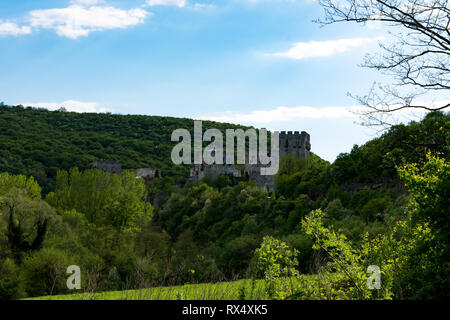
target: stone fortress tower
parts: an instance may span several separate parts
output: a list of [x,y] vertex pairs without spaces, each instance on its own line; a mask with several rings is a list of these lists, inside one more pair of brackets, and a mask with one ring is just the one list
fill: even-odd
[[310,136],[307,132],[303,131],[301,133],[298,131],[288,131],[286,134],[286,131],[281,131],[279,135],[279,148],[280,160],[284,156],[288,154],[293,154],[297,158],[305,158],[310,159],[310,151],[311,147],[310,142]]
[[[234,181],[238,181],[242,178],[256,181],[258,187],[266,187],[269,192],[273,192],[276,187],[274,176],[262,176],[260,173],[261,164],[247,164],[244,165],[243,170],[238,168],[234,165],[226,164],[217,164],[207,165],[203,164],[199,165],[194,165],[190,174],[189,181],[197,181],[203,178],[208,177],[214,180],[221,175],[229,175]],[[303,131],[301,133],[298,131],[282,131],[279,135],[279,159],[288,154],[292,154],[297,158],[304,158],[309,159],[311,146],[310,141],[310,136],[307,132]],[[248,154],[246,154],[246,158],[248,161]]]

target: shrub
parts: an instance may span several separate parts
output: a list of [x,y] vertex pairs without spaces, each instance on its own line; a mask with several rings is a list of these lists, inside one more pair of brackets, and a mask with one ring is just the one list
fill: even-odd
[[0,300],[17,299],[25,297],[27,295],[23,289],[23,282],[19,272],[19,268],[15,265],[13,260],[9,259],[6,259],[2,262],[0,262]]
[[58,293],[63,293],[67,291],[66,284],[66,271],[68,266],[73,264],[69,262],[69,257],[65,251],[54,249],[45,248],[27,256],[23,261],[22,268],[27,292],[29,296],[33,296],[52,295]]
[[277,239],[270,236],[264,237],[260,248],[256,249],[254,255],[256,276],[259,277],[263,276],[266,281],[266,289],[270,298],[276,297],[279,298],[284,298],[285,296],[284,292],[277,292],[276,287],[277,279],[281,277],[291,277],[299,275],[296,269],[298,263],[296,256],[298,253],[296,249],[291,250],[287,244]]

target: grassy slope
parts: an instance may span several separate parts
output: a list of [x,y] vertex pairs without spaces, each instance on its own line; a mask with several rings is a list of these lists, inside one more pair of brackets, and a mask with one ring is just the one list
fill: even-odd
[[[265,280],[256,280],[253,285],[253,280],[245,279],[231,282],[208,283],[198,284],[186,284],[181,286],[165,287],[156,287],[147,289],[103,292],[95,293],[82,293],[66,295],[48,296],[33,298],[29,299],[36,300],[130,300],[237,300],[242,298],[242,293],[245,292],[245,299],[254,299],[258,300],[269,299],[265,290]],[[309,275],[302,275],[300,278],[311,280],[315,276]],[[284,280],[284,285],[290,285],[289,280]],[[292,280],[296,282],[301,280]]]

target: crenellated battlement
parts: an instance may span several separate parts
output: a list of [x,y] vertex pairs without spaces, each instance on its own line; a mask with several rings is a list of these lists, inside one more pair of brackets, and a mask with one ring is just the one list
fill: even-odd
[[300,131],[281,131],[279,135],[280,158],[287,154],[292,154],[298,158],[310,158],[310,147],[311,149],[310,140],[310,136],[307,132],[303,131],[299,132]]

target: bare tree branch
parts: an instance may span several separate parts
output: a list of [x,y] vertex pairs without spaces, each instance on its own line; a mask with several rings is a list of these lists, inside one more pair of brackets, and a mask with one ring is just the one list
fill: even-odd
[[[395,81],[392,87],[373,87],[367,96],[361,97],[354,97],[368,110],[359,113],[366,121],[364,125],[389,127],[386,114],[406,109],[419,109],[431,111],[443,110],[449,107],[449,103],[445,102],[438,105],[426,105],[414,102],[415,98],[429,92],[448,92],[450,88],[450,0],[319,0],[324,10],[324,19],[315,20],[323,26],[340,22],[353,22],[363,24],[374,21],[383,23],[393,29],[390,33],[393,41],[386,43],[380,43],[383,54],[373,55],[367,55],[362,66],[377,70],[392,77]],[[412,90],[412,93],[399,93],[406,90]]]

